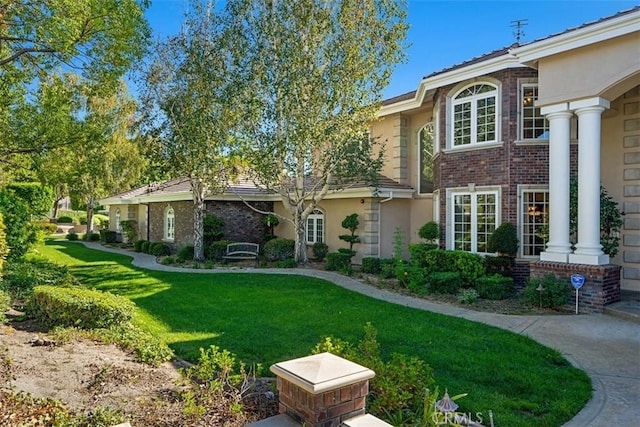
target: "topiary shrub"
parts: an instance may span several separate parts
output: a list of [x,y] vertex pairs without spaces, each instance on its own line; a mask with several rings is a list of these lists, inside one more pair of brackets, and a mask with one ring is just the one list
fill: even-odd
[[284,260],[290,258],[294,258],[295,241],[291,239],[279,238],[275,238],[265,243],[263,247],[264,253],[265,258],[269,261],[273,261]]
[[28,306],[28,311],[35,320],[47,326],[77,327],[85,329],[102,328],[122,324],[131,320],[134,310],[134,304],[126,298],[114,295],[106,292],[78,287],[58,287],[45,285],[35,287]]
[[435,293],[456,294],[461,287],[461,276],[459,272],[433,272],[427,276],[427,286],[428,290]]
[[381,271],[381,259],[374,257],[366,257],[362,259],[362,272],[372,274],[379,274]]
[[66,239],[70,241],[77,241],[79,237],[77,233],[73,232],[70,232],[66,235]]
[[483,276],[485,273],[483,258],[479,255],[462,251],[442,250],[434,250],[426,252],[425,268],[430,272],[456,272],[460,274],[461,285],[464,287],[473,287],[477,278]]
[[90,233],[88,236],[88,240],[91,241],[98,241],[102,238],[101,237],[100,233]]
[[166,256],[171,254],[171,250],[170,246],[161,242],[155,242],[151,250],[151,254],[155,256]]
[[478,295],[482,298],[494,300],[501,300],[506,298],[513,292],[514,286],[514,280],[510,277],[505,277],[499,274],[494,274],[496,275],[481,277],[476,280],[476,288]]
[[426,240],[430,243],[432,243],[439,238],[440,234],[439,224],[434,221],[430,221],[425,224],[419,229],[418,234],[420,237]]
[[134,251],[137,252],[142,252],[142,248],[143,244],[144,243],[148,241],[141,239],[134,242]]
[[177,251],[176,258],[178,262],[184,262],[188,260],[193,260],[194,256],[195,249],[193,245],[187,245],[182,247]]
[[40,230],[46,235],[48,235],[55,234],[58,228],[57,224],[56,224],[49,222],[34,222],[33,224],[36,228]]
[[345,271],[351,269],[351,254],[344,253],[340,252],[336,252],[332,253],[328,253],[327,258],[326,269],[329,271]]
[[420,267],[426,267],[426,253],[439,247],[435,244],[427,243],[414,243],[409,245],[409,249],[410,259],[413,264]]
[[326,243],[320,242],[315,242],[312,247],[312,251],[315,259],[319,261],[323,261],[326,256],[328,252],[328,246]]
[[213,241],[206,249],[205,252],[205,257],[208,259],[218,261],[223,260],[226,254],[227,250],[227,245],[235,242],[234,241],[226,240]]
[[117,232],[115,231],[109,230],[105,230],[102,234],[103,239],[104,243],[115,243],[117,239]]
[[518,250],[518,239],[516,230],[512,223],[506,222],[500,225],[489,237],[487,244],[487,248],[489,252],[497,253],[503,256],[515,257]]
[[499,256],[485,256],[484,259],[485,272],[487,276],[488,275],[499,274],[506,277],[511,277],[515,268],[515,258],[511,257]]
[[[360,242],[359,236],[355,234],[355,232],[359,225],[358,214],[354,213],[347,216],[341,223],[342,227],[350,231],[350,234],[337,236],[339,239],[349,243],[348,253],[352,253],[352,256],[355,255],[355,251],[353,251],[353,245]],[[339,252],[347,253],[346,251],[339,250]]]
[[73,224],[74,222],[73,218],[70,216],[60,216],[57,220],[58,224]]
[[[556,308],[561,307],[568,303],[571,294],[571,290],[569,281],[561,278],[557,278],[551,273],[541,278],[532,278],[527,284],[524,295],[528,303],[534,306],[542,305],[542,307],[551,308]],[[541,292],[536,289],[542,284],[543,291]]]
[[150,248],[152,242],[146,241],[142,243],[141,248],[141,252],[147,254],[149,254]]

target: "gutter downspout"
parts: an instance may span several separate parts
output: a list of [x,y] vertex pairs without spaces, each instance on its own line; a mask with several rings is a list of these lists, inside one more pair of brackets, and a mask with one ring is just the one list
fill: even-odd
[[378,210],[378,258],[382,257],[381,256],[381,231],[382,207],[381,205],[394,199],[393,191],[390,191],[388,197],[384,199],[379,201]]

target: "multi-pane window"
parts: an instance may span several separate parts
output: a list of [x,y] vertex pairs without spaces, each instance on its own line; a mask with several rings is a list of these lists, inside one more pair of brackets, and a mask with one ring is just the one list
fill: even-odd
[[548,191],[538,190],[522,191],[522,215],[521,222],[522,226],[521,243],[522,255],[526,257],[529,256],[538,256],[545,248],[545,238],[548,225],[549,199]]
[[172,207],[168,207],[165,211],[165,219],[164,238],[167,240],[174,240],[175,236],[175,212]]
[[115,212],[115,229],[118,233],[119,232],[121,231],[121,211],[118,207]]
[[323,236],[324,230],[324,215],[321,210],[316,209],[307,217],[307,225],[306,229],[307,239],[306,239],[308,244],[312,244],[318,242],[323,242],[324,240]]
[[546,120],[541,113],[539,108],[535,106],[535,102],[538,98],[538,86],[534,84],[525,84],[520,87],[521,117],[521,139],[548,139],[548,125]]
[[420,130],[418,134],[419,162],[419,194],[425,194],[432,193],[434,188],[433,181],[434,134],[434,128],[432,123],[429,123]]
[[455,96],[452,103],[453,110],[452,131],[452,139],[454,147],[480,143],[494,142],[497,141],[497,105],[496,107],[498,90],[495,86],[487,84],[476,84],[465,89]]
[[453,249],[479,253],[487,253],[487,243],[490,235],[495,231],[497,224],[497,202],[498,196],[496,192],[475,192],[471,193],[457,193],[453,195],[453,222],[452,226],[453,234],[452,239],[453,245]]

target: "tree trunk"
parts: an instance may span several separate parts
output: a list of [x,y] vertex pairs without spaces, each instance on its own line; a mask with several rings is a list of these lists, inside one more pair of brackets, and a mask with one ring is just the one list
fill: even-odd
[[52,218],[57,218],[58,212],[58,205],[61,199],[56,199],[53,204],[52,211]]
[[94,205],[94,201],[93,197],[88,198],[87,209],[87,221],[85,239],[88,240],[90,235],[93,231],[93,225]]
[[204,227],[203,223],[205,210],[205,204],[204,200],[206,191],[205,187],[201,181],[197,179],[192,179],[191,181],[194,205],[194,260],[201,262],[205,260],[204,251]]
[[305,222],[306,218],[303,218],[304,208],[303,206],[299,206],[295,211],[294,224],[296,232],[295,246],[294,259],[299,263],[307,263],[308,261],[307,251],[306,244],[306,231]]

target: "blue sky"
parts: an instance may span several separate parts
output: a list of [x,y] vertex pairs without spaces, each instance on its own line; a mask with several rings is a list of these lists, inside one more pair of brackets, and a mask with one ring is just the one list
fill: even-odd
[[[412,0],[408,3],[408,19],[410,26],[408,36],[407,63],[398,65],[385,92],[385,98],[393,97],[416,89],[422,77],[427,74],[515,43],[514,29],[511,21],[528,19],[521,42],[526,43],[633,7],[640,4],[638,0],[631,1],[613,0],[562,0],[558,1],[514,0],[491,1],[471,0]],[[152,0],[152,4],[145,14],[157,36],[161,37],[175,32],[179,29],[187,0]]]

